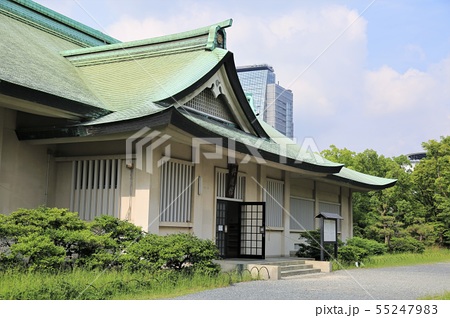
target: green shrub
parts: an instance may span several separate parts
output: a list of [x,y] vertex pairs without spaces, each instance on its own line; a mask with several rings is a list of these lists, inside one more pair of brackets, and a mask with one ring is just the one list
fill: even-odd
[[11,248],[11,253],[10,257],[14,259],[20,267],[21,264],[31,270],[52,270],[59,269],[63,263],[65,258],[65,252],[64,248],[55,245],[49,237],[38,233],[32,233],[27,236],[20,237],[17,242]]
[[218,257],[218,252],[217,248],[213,242],[209,240],[202,240],[191,234],[173,234],[164,236],[160,236],[153,234],[149,234],[144,236],[141,240],[131,245],[124,254],[119,256],[119,263],[123,264],[124,268],[134,271],[141,270],[147,270],[153,272],[159,271],[163,269],[169,269],[186,272],[199,272],[207,274],[214,274],[218,273],[220,269],[219,265],[212,261]]
[[144,234],[141,227],[139,227],[127,221],[123,220],[110,216],[103,215],[95,218],[89,225],[91,231],[97,235],[107,235],[117,243],[117,248],[121,249],[125,248],[129,244],[142,238]]
[[356,236],[347,240],[345,246],[341,247],[338,252],[339,260],[344,263],[349,264],[355,262],[361,262],[370,256],[377,255],[381,255],[387,252],[387,248],[385,245],[374,240],[357,237]]
[[350,263],[356,262],[360,262],[362,261],[369,255],[367,250],[363,248],[357,246],[351,245],[345,245],[338,250],[339,259],[341,262],[349,264]]
[[377,255],[381,255],[387,252],[388,249],[386,245],[378,242],[374,240],[358,237],[354,236],[346,241],[346,245],[349,246],[355,246],[363,249],[367,251],[367,256]]
[[0,269],[5,269],[13,267],[23,267],[31,269],[58,269],[63,266],[72,268],[77,267],[85,269],[125,269],[135,271],[147,271],[154,272],[166,269],[188,273],[194,273],[214,274],[219,272],[220,267],[212,261],[218,257],[218,251],[214,243],[209,240],[202,240],[190,234],[176,234],[164,236],[143,233],[142,229],[128,222],[109,216],[100,216],[90,223],[80,220],[77,214],[64,209],[40,207],[36,209],[21,209],[8,216],[1,216],[0,231]]
[[425,250],[425,244],[422,242],[415,239],[411,237],[405,237],[399,238],[393,237],[395,238],[391,238],[389,245],[389,251],[392,253],[403,253],[407,252],[416,253],[423,253]]
[[86,223],[78,218],[78,214],[74,212],[70,212],[66,209],[51,208],[45,207],[39,207],[35,209],[20,209],[12,213],[6,217],[6,222],[9,227],[15,230],[12,234],[9,230],[10,235],[14,237],[18,237],[26,235],[29,233],[34,232],[44,233],[51,229],[58,230],[66,230],[71,231],[85,229],[86,227]]

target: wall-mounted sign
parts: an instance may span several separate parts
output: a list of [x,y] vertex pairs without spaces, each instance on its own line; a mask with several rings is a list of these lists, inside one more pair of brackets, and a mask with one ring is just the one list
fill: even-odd
[[237,181],[238,171],[238,165],[236,164],[228,164],[227,184],[226,193],[226,197],[229,198],[234,198],[235,194],[235,190]]

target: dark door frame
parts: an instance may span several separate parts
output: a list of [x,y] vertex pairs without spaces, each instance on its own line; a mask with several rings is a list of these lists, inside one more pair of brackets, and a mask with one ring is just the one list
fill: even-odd
[[222,199],[217,199],[216,204],[216,244],[219,250],[220,256],[224,258],[252,258],[265,259],[265,202],[245,202]]

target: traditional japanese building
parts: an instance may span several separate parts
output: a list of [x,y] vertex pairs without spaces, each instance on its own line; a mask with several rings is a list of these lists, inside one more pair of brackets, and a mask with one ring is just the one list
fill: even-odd
[[352,236],[352,192],[379,190],[395,185],[395,180],[376,177],[353,171],[305,150],[267,124],[257,119],[239,82],[232,52],[228,51],[226,29],[232,25],[232,19],[188,32],[124,43],[35,3],[23,0],[1,0],[0,5],[0,170],[0,213],[8,214],[19,208],[32,208],[40,205],[55,206],[78,212],[83,219],[90,220],[99,215],[107,214],[131,221],[149,232],[160,234],[187,232],[215,241],[223,257],[247,257],[286,256],[294,247],[302,231],[315,228],[318,224],[314,217],[320,212],[337,213],[343,218],[338,227],[343,240]]

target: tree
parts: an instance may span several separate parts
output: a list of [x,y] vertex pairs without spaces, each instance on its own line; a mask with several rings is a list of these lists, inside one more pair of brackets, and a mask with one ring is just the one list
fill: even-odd
[[426,151],[426,157],[420,161],[413,171],[412,176],[417,197],[423,205],[425,209],[424,216],[424,221],[429,224],[432,224],[437,236],[437,242],[441,245],[450,245],[450,233],[449,229],[450,225],[450,136],[442,137],[440,141],[432,140],[421,144]]
[[382,155],[378,155],[376,151],[368,149],[360,153],[353,152],[345,148],[340,150],[332,144],[329,150],[322,151],[322,155],[332,161],[343,163],[349,168],[364,173],[376,176],[397,179],[396,186],[379,191],[353,193],[354,233],[362,237],[379,241],[389,245],[392,238],[407,236],[415,231],[411,228],[409,233],[407,227],[424,221],[423,215],[424,211],[423,205],[416,197],[412,183],[411,174],[404,169],[405,165],[409,164],[409,160],[406,156],[402,156],[391,158],[387,158]]

